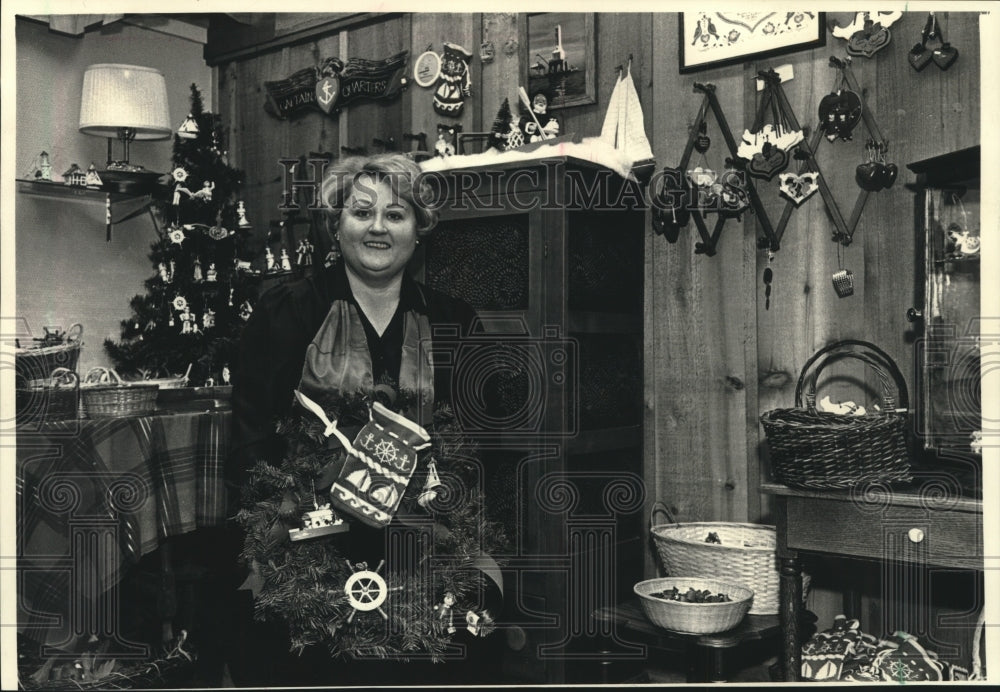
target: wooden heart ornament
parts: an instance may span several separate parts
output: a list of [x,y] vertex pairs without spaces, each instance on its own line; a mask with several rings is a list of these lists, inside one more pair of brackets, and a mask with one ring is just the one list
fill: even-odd
[[862,103],[860,97],[852,91],[847,89],[842,89],[824,96],[820,103],[819,110],[820,125],[829,141],[834,141],[839,138],[846,141],[851,139],[851,134],[861,119],[862,111]]
[[907,56],[908,61],[915,70],[919,72],[923,70],[932,60],[932,51],[926,49],[922,43],[917,43],[909,52]]
[[958,59],[958,51],[949,43],[945,42],[939,48],[932,50],[932,61],[942,70],[946,70]]
[[848,41],[847,51],[850,55],[870,58],[891,43],[891,34],[889,29],[879,24],[874,24],[854,33]]
[[786,151],[778,147],[766,143],[762,151],[753,155],[747,167],[748,174],[753,177],[770,180],[779,172],[785,169],[788,163],[788,155]]
[[798,207],[818,190],[818,174],[814,172],[806,172],[801,174],[787,173],[782,173],[779,177],[780,183],[779,188],[779,192],[785,196]]

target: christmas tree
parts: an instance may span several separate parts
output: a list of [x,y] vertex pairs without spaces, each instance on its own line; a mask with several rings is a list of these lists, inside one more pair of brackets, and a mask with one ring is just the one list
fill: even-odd
[[187,373],[191,385],[227,384],[241,331],[252,311],[257,279],[239,259],[251,226],[237,197],[243,173],[227,164],[220,116],[204,110],[198,86],[191,84],[191,112],[175,135],[169,184],[154,202],[154,213],[163,222],[157,224],[157,240],[152,244],[149,258],[156,273],[144,282],[146,292],[130,299],[132,316],[121,321],[121,340],[106,339],[104,347],[120,375],[136,377],[168,377]]
[[512,115],[511,113],[508,99],[505,98],[498,111],[491,129],[491,135],[489,141],[489,147],[500,151],[504,151],[520,144],[516,143],[510,144],[509,139],[511,128]]

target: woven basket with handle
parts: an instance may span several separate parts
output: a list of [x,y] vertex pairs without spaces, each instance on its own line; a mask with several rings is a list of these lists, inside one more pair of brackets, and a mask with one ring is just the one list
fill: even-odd
[[78,412],[80,382],[77,373],[67,368],[55,368],[47,380],[20,386],[16,389],[16,420],[18,424],[63,420],[76,417]]
[[[650,533],[667,574],[671,577],[697,577],[722,580],[747,587],[755,593],[750,614],[776,614],[779,609],[779,573],[776,554],[776,532],[774,526],[745,523],[717,522],[675,523],[669,510],[661,501],[653,503],[650,519]],[[805,600],[810,582],[810,576],[803,573],[802,593]],[[669,523],[655,523],[657,515],[663,513]],[[707,542],[711,534],[720,542]]]
[[147,413],[155,408],[158,389],[158,385],[141,382],[124,382],[115,370],[98,367],[89,371],[81,387],[83,407],[88,417],[95,418],[122,417]]
[[27,348],[18,348],[15,352],[17,379],[28,387],[36,387],[45,386],[53,372],[60,367],[75,372],[82,347],[83,326],[76,322],[66,331],[65,340],[62,344],[50,346],[39,346]]
[[[770,452],[772,475],[775,480],[792,487],[818,489],[849,488],[858,484],[876,482],[906,482],[912,480],[906,436],[908,397],[905,380],[893,360],[883,351],[871,343],[857,340],[843,340],[821,349],[807,361],[800,375],[795,394],[796,408],[775,409],[762,414],[761,419]],[[816,410],[816,391],[819,375],[828,365],[844,358],[856,359],[870,366],[882,387],[881,408],[862,415],[847,415]]]

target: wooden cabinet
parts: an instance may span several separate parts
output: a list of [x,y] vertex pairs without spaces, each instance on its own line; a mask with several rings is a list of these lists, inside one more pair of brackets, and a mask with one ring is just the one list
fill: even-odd
[[[541,683],[572,679],[571,661],[585,649],[593,633],[591,614],[599,607],[613,604],[641,578],[643,553],[642,412],[644,239],[646,224],[641,188],[610,171],[581,160],[562,157],[536,162],[447,171],[430,177],[441,205],[441,221],[417,255],[416,273],[427,285],[468,301],[481,315],[481,331],[460,343],[453,388],[456,413],[467,429],[476,432],[482,452],[487,503],[512,536],[503,621],[524,628],[528,644],[511,654],[510,672]],[[439,350],[452,348],[435,334],[436,364]]]
[[922,275],[918,280],[919,305],[910,312],[911,317],[921,319],[924,337],[916,342],[917,408],[919,429],[928,450],[935,454],[949,457],[970,455],[973,432],[981,431],[980,294],[980,147],[977,146],[907,165],[917,176],[916,219],[918,246],[923,249]]

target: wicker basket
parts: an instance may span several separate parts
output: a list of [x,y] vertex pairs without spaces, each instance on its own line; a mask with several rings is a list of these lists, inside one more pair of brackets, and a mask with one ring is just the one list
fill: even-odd
[[[744,523],[710,522],[675,523],[665,505],[658,501],[653,504],[650,520],[650,533],[667,574],[671,577],[723,578],[728,581],[751,589],[755,595],[750,614],[778,614],[780,581],[776,552],[776,532],[773,526]],[[802,593],[805,600],[810,582],[809,575],[803,574]],[[670,523],[654,524],[656,515],[663,512]],[[705,542],[712,533],[719,539],[719,543]]]
[[[633,590],[639,597],[642,608],[651,622],[659,627],[676,632],[692,634],[710,634],[727,631],[737,626],[749,612],[754,598],[754,592],[746,587],[719,580],[688,577],[684,578],[659,578],[642,581],[635,585]],[[682,592],[690,588],[726,594],[732,601],[713,603],[691,603],[658,598],[651,595],[675,587]]]
[[[800,374],[795,397],[796,408],[771,410],[760,416],[770,451],[772,477],[777,481],[792,487],[812,489],[829,489],[848,488],[862,483],[881,482],[907,482],[912,480],[906,436],[908,396],[905,380],[893,360],[875,345],[863,341],[844,340],[821,349],[808,360]],[[852,358],[862,361],[871,367],[882,387],[881,411],[861,416],[816,411],[816,387],[818,378],[824,367],[842,358]],[[804,394],[806,407],[802,408]]]
[[60,368],[76,372],[79,357],[82,346],[83,326],[77,323],[72,325],[66,333],[66,341],[62,344],[44,347],[20,348],[15,351],[16,373],[21,386],[28,388],[44,386],[49,380],[51,373]]
[[19,386],[16,391],[16,422],[20,425],[31,423],[41,423],[75,418],[78,413],[80,384],[78,374],[67,368],[55,368],[48,380],[26,386]]
[[158,389],[158,385],[141,382],[123,382],[115,370],[98,367],[89,371],[81,387],[83,407],[88,417],[95,418],[122,417],[147,413],[155,408]]

